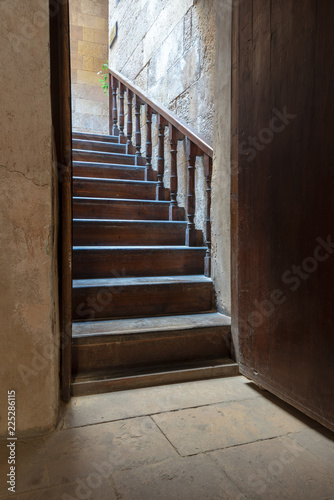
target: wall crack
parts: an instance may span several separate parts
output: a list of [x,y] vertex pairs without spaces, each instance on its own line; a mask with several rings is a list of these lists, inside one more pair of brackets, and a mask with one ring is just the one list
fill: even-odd
[[2,168],[6,170],[11,173],[17,173],[21,175],[27,180],[33,183],[35,186],[40,187],[46,187],[50,185],[48,184],[42,184],[37,182],[33,179],[28,177],[22,172],[18,170],[12,170],[5,166],[0,164],[0,168]]

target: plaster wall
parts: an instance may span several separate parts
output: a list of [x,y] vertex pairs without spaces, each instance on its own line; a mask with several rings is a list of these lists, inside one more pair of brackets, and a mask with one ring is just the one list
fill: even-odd
[[16,429],[18,433],[48,431],[56,425],[59,396],[59,331],[57,313],[56,224],[55,189],[56,185],[53,164],[52,128],[50,94],[49,27],[49,0],[33,0],[26,2],[18,0],[0,3],[0,37],[1,53],[0,90],[1,94],[0,121],[2,128],[0,136],[0,281],[0,329],[1,333],[0,394],[0,435],[7,435],[7,391],[16,390]]
[[215,78],[214,82],[215,94],[214,133],[213,147],[214,151],[212,189],[212,252],[213,278],[215,282],[219,310],[231,315],[231,269],[230,265],[231,251],[230,216],[231,166],[230,161],[231,139],[231,53],[232,15],[231,2],[223,0],[217,0],[216,7],[216,55]]
[[72,107],[72,125],[74,131],[102,134],[108,134],[109,121],[108,116],[109,111],[108,104],[108,96],[104,94],[99,80],[101,77],[97,73],[102,70],[108,59],[108,0],[69,0],[70,14],[71,73]]

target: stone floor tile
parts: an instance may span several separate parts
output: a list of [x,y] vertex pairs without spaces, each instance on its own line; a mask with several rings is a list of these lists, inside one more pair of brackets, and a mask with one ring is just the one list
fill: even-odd
[[[43,438],[28,438],[16,441],[16,465],[16,492],[23,492],[50,486],[47,467],[45,458],[46,454]],[[0,495],[4,496],[12,493],[8,492],[7,475],[9,473],[8,454],[7,441],[2,441],[0,448]]]
[[239,487],[251,500],[318,500],[330,498],[334,495],[334,464],[329,464],[321,460],[289,437],[285,436],[281,438],[277,438],[235,447],[225,450],[220,450],[210,453],[209,456],[216,460],[226,473]]
[[[299,443],[302,446],[307,449],[321,459],[328,462],[330,464],[334,464],[334,433],[324,428],[318,429],[305,429],[298,433],[295,433],[288,435],[293,439]],[[333,480],[334,483],[334,477]]]
[[73,398],[64,411],[64,428],[68,428],[152,414],[186,408],[237,400],[252,398],[261,396],[254,385],[242,376],[161,386],[82,397]]
[[31,492],[19,494],[4,498],[3,500],[76,500],[80,499],[95,500],[116,500],[117,497],[110,483],[107,478],[100,478],[91,477],[88,481],[80,483],[76,482],[52,487]]
[[204,455],[174,459],[151,465],[118,472],[113,475],[117,489],[123,500],[203,500],[207,499],[214,500],[222,499],[227,500],[242,500],[246,498],[236,486],[211,459]]
[[182,456],[223,448],[278,436],[307,428],[306,422],[312,423],[298,412],[288,408],[284,409],[276,403],[275,397],[271,400],[263,397],[254,399],[178,411],[156,415],[152,417],[167,437]]
[[52,485],[56,484],[76,481],[77,479],[85,481],[89,474],[97,472],[108,476],[113,470],[159,461],[178,455],[176,452],[154,423],[148,416],[139,418],[61,431],[53,435],[45,438],[50,481]]

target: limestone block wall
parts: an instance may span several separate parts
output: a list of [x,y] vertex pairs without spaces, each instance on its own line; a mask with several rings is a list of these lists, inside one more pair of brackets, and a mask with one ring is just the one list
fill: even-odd
[[[215,0],[120,0],[116,7],[116,1],[112,0],[109,5],[109,30],[118,21],[118,38],[109,53],[109,66],[120,72],[187,122],[211,141],[213,140],[214,94],[215,48]],[[196,175],[196,226],[204,230],[205,212],[205,187],[202,163],[198,160]],[[187,165],[184,145],[179,144],[178,163],[179,192],[178,201],[180,205],[185,206],[186,200],[186,185]],[[166,166],[165,185],[169,187],[169,164],[167,159]],[[153,154],[157,155],[157,136],[153,140]]]
[[56,239],[55,170],[53,166],[52,128],[50,94],[49,15],[49,0],[43,0],[24,2],[20,0],[0,3],[0,34],[1,54],[0,91],[1,95],[0,120],[2,127],[0,138],[0,283],[0,321],[1,343],[0,382],[0,435],[7,435],[7,391],[16,390],[16,429],[18,433],[47,431],[54,427],[57,417],[59,397],[59,337],[57,296],[58,292]]
[[97,73],[102,70],[103,63],[107,63],[108,57],[108,0],[69,0],[70,12],[71,71],[72,85],[72,126],[74,131],[105,134],[109,133],[108,126],[108,98],[103,92]]

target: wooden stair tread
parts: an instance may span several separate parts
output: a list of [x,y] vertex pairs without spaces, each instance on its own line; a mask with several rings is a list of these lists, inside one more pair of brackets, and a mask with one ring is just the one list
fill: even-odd
[[134,186],[139,185],[148,185],[155,186],[157,182],[153,181],[136,180],[126,179],[115,179],[105,178],[89,177],[77,176],[73,176],[73,180],[77,180],[90,181],[94,182],[103,181],[107,183],[122,183],[130,185],[133,184]]
[[212,279],[201,275],[189,275],[185,276],[141,277],[110,278],[98,279],[91,279],[73,280],[73,288],[76,289],[90,287],[101,287],[99,288],[116,287],[142,286],[155,285],[175,285],[187,283],[212,283]]
[[72,132],[72,138],[77,139],[87,140],[88,141],[93,140],[98,141],[111,142],[118,143],[120,137],[116,136],[99,134],[86,133],[76,132]]
[[130,253],[135,251],[141,253],[156,251],[187,251],[189,250],[197,252],[207,251],[206,247],[199,247],[177,246],[164,245],[130,246],[104,246],[85,245],[81,246],[73,246],[73,250],[76,251],[80,250],[85,251],[92,251],[90,250],[98,251],[109,251],[114,252],[121,251],[125,253]]
[[102,321],[80,322],[73,324],[73,339],[89,339],[90,337],[103,336],[107,335],[112,336],[134,334],[138,335],[157,331],[164,332],[172,332],[178,330],[190,330],[197,328],[231,327],[231,318],[219,313],[204,313],[202,314],[193,314],[185,315],[156,317],[119,319]]
[[73,200],[77,201],[81,201],[86,200],[88,203],[88,201],[101,203],[104,202],[116,203],[120,204],[124,203],[139,204],[146,204],[161,205],[169,207],[170,203],[171,202],[161,200],[129,199],[115,198],[111,198],[105,197],[107,198],[80,196],[73,196]]
[[[88,218],[101,219],[146,220],[169,220],[169,209],[170,203],[166,201],[130,199],[124,198],[102,198],[79,196],[73,196],[73,216],[77,219],[90,219]],[[185,220],[185,212],[182,207],[178,207],[174,212],[175,220]]]
[[84,150],[72,149],[72,153],[73,161],[87,161],[92,162],[118,164],[116,163],[123,164],[136,165],[139,161],[135,155],[131,155],[119,153],[107,152],[103,152],[88,150]]
[[152,221],[141,220],[99,219],[92,218],[90,219],[82,218],[80,219],[73,219],[73,244],[76,246],[88,246],[92,245],[97,246],[129,246],[173,245],[182,246],[185,242],[185,233],[187,225],[184,221],[170,221],[166,220]]
[[174,226],[176,227],[187,226],[187,222],[183,221],[179,221],[149,220],[142,220],[116,219],[73,219],[73,222],[77,222],[84,223],[84,222],[98,224],[103,224],[108,223],[118,225],[123,225],[146,226],[150,226],[152,229],[154,226],[161,227],[165,227],[165,228]]
[[[127,179],[119,179],[109,178],[73,176],[73,195],[77,196],[101,198],[112,198],[140,200],[155,200],[156,194],[156,182],[150,181]],[[165,198],[167,195],[167,190],[163,190]]]
[[204,273],[204,259],[206,252],[206,247],[170,246],[172,245],[147,246],[146,244],[142,246],[73,246],[73,279],[114,277],[115,275],[142,276],[197,275]]
[[110,152],[115,152],[118,150],[126,154],[126,147],[124,144],[114,143],[109,141],[105,141],[99,140],[98,141],[91,139],[83,139],[74,137],[72,140],[73,149],[79,150],[82,149],[86,150],[90,147],[93,147],[92,151],[99,151],[104,152],[104,149],[99,150],[94,148],[106,148],[114,150]]

